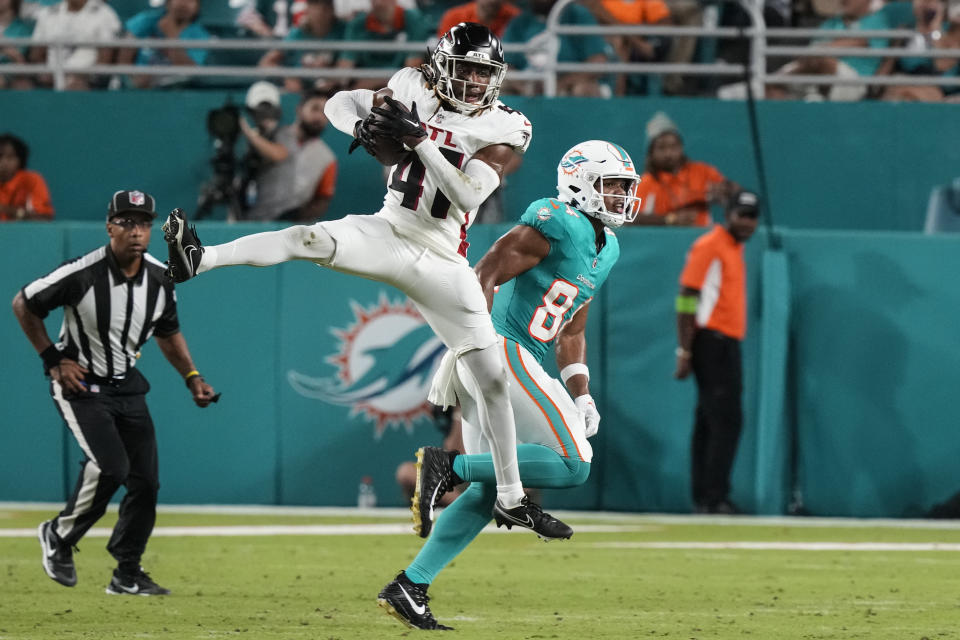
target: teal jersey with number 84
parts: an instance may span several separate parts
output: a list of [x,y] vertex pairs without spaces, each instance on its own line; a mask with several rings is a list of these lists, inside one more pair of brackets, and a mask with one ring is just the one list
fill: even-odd
[[594,228],[587,214],[555,199],[544,198],[532,202],[521,217],[520,223],[538,230],[550,242],[550,252],[539,264],[501,286],[495,296],[492,312],[493,322],[498,333],[521,344],[541,362],[565,323],[585,304],[591,300],[604,282],[620,254],[619,241],[611,229],[605,227],[606,245],[597,253]]

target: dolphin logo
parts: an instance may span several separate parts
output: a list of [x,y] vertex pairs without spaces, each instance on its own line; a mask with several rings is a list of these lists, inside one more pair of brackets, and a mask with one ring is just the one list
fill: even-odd
[[294,370],[287,371],[287,381],[299,395],[335,405],[351,407],[351,415],[364,414],[376,424],[375,437],[379,439],[388,425],[402,425],[411,433],[415,419],[431,416],[430,406],[426,399],[433,375],[447,347],[435,335],[410,301],[391,303],[382,292],[378,303],[368,309],[355,301],[350,302],[356,321],[347,328],[331,328],[331,333],[340,339],[339,350],[324,360],[336,367],[336,372],[327,376],[316,376]]
[[[366,349],[360,354],[373,358],[374,364],[358,380],[347,384],[333,378],[322,378],[306,375],[293,370],[288,372],[288,380],[295,390],[303,396],[319,399],[332,404],[343,405],[353,405],[390,392],[412,379],[422,386],[430,382],[429,375],[446,348],[433,333],[429,326],[425,324],[405,334],[397,343],[381,347]],[[429,352],[424,357],[414,358],[419,350],[428,341],[438,343],[431,345]],[[395,365],[403,362],[402,369]]]

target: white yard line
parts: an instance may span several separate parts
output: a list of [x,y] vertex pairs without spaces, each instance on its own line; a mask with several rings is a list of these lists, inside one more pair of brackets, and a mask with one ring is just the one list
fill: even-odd
[[[601,549],[677,550],[767,550],[790,551],[909,551],[913,552],[936,551],[960,552],[960,543],[924,542],[772,542],[763,541],[663,542],[611,541],[590,543],[586,546]],[[410,536],[413,532],[411,523],[372,523],[367,524],[311,525],[246,525],[224,526],[163,526],[155,528],[152,535],[156,537],[318,536],[395,535]],[[583,524],[576,527],[576,531],[582,533],[621,533],[649,531],[649,527]],[[0,529],[0,538],[34,538],[38,534],[35,528]],[[108,538],[112,532],[110,528],[94,527],[84,537]],[[483,533],[508,533],[507,529],[500,529],[488,524]],[[530,535],[519,531],[523,535]]]
[[[886,527],[891,528],[960,530],[960,520],[895,519],[889,518],[802,517],[792,516],[729,516],[619,512],[550,510],[555,515],[578,520],[594,520],[617,521],[639,524],[677,524],[731,526],[780,526],[826,528],[867,528]],[[392,507],[369,509],[341,507],[252,505],[158,505],[158,513],[217,514],[223,515],[312,516],[390,518],[406,518],[410,513],[408,508]],[[20,502],[0,502],[0,511],[59,511],[64,503]],[[111,504],[107,510],[116,511],[119,505]]]
[[[409,507],[362,509],[351,507],[286,506],[264,505],[166,505],[162,504],[157,507],[158,513],[233,515],[296,516],[366,517],[386,518],[399,517],[397,518],[409,517],[410,511]],[[52,511],[56,513],[63,508],[63,503],[23,502],[0,502],[0,511]],[[119,505],[115,503],[108,505],[108,511],[117,512]]]
[[950,551],[960,551],[960,543],[921,542],[917,543],[906,542],[902,543],[888,542],[772,542],[756,541],[700,542],[598,542],[587,545],[596,548],[623,549],[709,550],[769,550],[802,551]]
[[[560,510],[555,511],[551,509],[551,513],[562,518],[584,521],[602,520],[640,525],[652,525],[661,524],[711,526],[778,526],[820,528],[882,528],[960,530],[960,520],[820,517],[774,516],[731,516]],[[372,518],[408,518],[410,513],[409,508],[401,507],[380,507],[372,509],[361,509],[350,507],[288,506],[262,505],[161,505],[157,509],[159,513],[207,514],[222,515],[361,517]],[[27,502],[0,502],[0,511],[43,511],[56,513],[63,507],[63,503]],[[107,511],[117,512],[118,504],[110,504]]]

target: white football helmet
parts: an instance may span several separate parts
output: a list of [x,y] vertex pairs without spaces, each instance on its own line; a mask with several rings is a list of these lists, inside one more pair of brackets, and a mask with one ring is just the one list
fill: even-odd
[[[559,199],[598,219],[607,226],[616,228],[635,219],[640,205],[636,192],[640,177],[630,156],[622,147],[610,142],[599,140],[589,140],[576,145],[564,154],[557,168],[558,178],[557,187]],[[609,211],[604,202],[604,180],[629,180],[625,194],[615,196],[623,199],[623,204],[619,211]],[[594,185],[600,180],[599,191]],[[615,194],[608,193],[607,198]]]

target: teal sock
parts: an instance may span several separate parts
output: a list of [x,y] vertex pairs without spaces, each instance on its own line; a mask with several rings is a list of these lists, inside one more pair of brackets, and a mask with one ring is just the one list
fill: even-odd
[[[525,487],[546,488],[567,488],[581,485],[587,479],[590,469],[590,463],[565,457],[546,446],[535,444],[522,444],[517,446],[517,454],[521,479]],[[491,454],[484,454],[465,454],[456,456],[453,465],[454,471],[465,481],[497,484]]]
[[496,497],[495,485],[486,485],[479,483],[473,483],[450,505],[439,516],[427,541],[411,564],[404,570],[407,576],[412,582],[430,584],[441,570],[469,545],[491,519],[491,513]]
[[[458,476],[472,484],[437,518],[429,538],[413,561],[405,570],[407,577],[415,583],[430,584],[441,570],[469,545],[491,519],[491,513],[496,497],[496,482],[491,453],[455,456],[453,467]],[[590,469],[589,463],[564,457],[546,446],[531,444],[520,444],[517,449],[521,480],[525,486],[540,488],[566,488],[578,486],[587,480]]]

